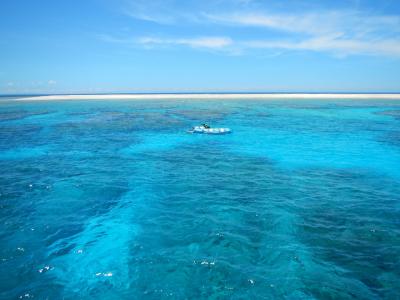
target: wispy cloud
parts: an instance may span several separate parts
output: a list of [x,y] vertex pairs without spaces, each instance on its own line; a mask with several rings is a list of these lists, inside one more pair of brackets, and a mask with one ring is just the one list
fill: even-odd
[[130,37],[116,37],[109,35],[102,34],[96,36],[104,42],[118,44],[124,44],[131,47],[144,47],[147,49],[152,49],[160,47],[175,47],[179,46],[188,47],[196,49],[205,49],[223,51],[231,51],[230,46],[232,46],[234,43],[230,37],[218,36],[203,36],[191,37],[171,38],[148,36],[138,37],[134,38]]
[[147,21],[156,23],[161,24],[171,24],[175,21],[174,17],[165,15],[163,14],[149,14],[145,12],[143,12],[132,10],[125,10],[124,13],[129,16],[139,20]]
[[[312,34],[317,34],[332,31],[332,26],[328,26],[319,21],[320,16],[311,14],[302,16],[290,15],[284,15],[252,13],[234,13],[230,14],[203,14],[210,21],[219,24],[234,26],[248,26],[261,27],[283,31],[288,32],[294,32]],[[319,24],[319,27],[314,25]]]
[[[160,0],[148,1],[140,0],[128,1],[124,13],[134,18],[162,24],[162,34],[156,34],[146,37],[117,38],[112,36],[102,36],[103,41],[143,46],[147,48],[181,46],[187,46],[191,48],[224,50],[228,53],[248,53],[254,50],[270,50],[283,52],[292,51],[311,51],[324,52],[343,57],[351,55],[371,55],[400,57],[400,16],[372,14],[358,9],[338,10],[288,10],[284,12],[276,8],[271,10],[265,5],[258,5],[257,1],[241,0],[222,0],[210,2],[206,1],[189,5],[190,10],[183,4],[178,4],[173,0]],[[205,37],[190,36],[181,38],[176,28],[195,26],[197,32],[202,29]],[[216,28],[222,36],[213,37],[206,33]],[[244,34],[247,30],[251,39]],[[250,28],[259,28],[255,32]],[[237,28],[242,28],[239,34]],[[170,26],[174,29],[169,32]]]
[[205,21],[203,12],[216,11],[220,11],[226,9],[227,7],[242,8],[247,7],[254,0],[213,0],[191,1],[169,0],[120,0],[124,3],[121,10],[124,14],[138,20],[146,21],[163,25],[179,24],[183,22],[188,23],[201,23]]
[[400,17],[394,16],[367,16],[354,12],[330,12],[324,13],[322,12],[318,14],[292,15],[286,15],[272,14],[266,15],[256,14],[210,15],[208,16],[212,21],[229,25],[242,26],[254,26],[261,27],[272,30],[278,30],[288,35],[278,39],[262,38],[257,40],[241,42],[242,46],[249,49],[253,48],[293,50],[306,50],[328,52],[341,56],[361,54],[366,55],[373,55],[400,56]]
[[194,48],[222,49],[233,44],[232,40],[228,37],[203,37],[189,38],[167,39],[147,37],[144,37],[137,40],[139,44],[148,45],[181,45],[188,46]]
[[272,49],[295,50],[306,50],[324,52],[329,52],[341,57],[344,57],[350,55],[362,54],[367,55],[383,55],[400,57],[400,41],[392,40],[380,40],[378,44],[371,41],[367,41],[352,39],[345,39],[333,36],[325,36],[323,37],[317,37],[296,42],[280,40],[275,41],[265,40],[254,40],[242,43],[244,48],[251,49]]
[[137,0],[133,1],[124,1],[125,3],[123,6],[122,11],[124,14],[135,19],[161,24],[163,25],[175,23],[177,20],[181,18],[184,13],[179,10],[173,9],[173,1],[167,0],[154,0],[150,1],[142,0]]
[[215,23],[225,25],[262,27],[285,32],[309,34],[310,35],[335,34],[357,35],[362,36],[367,34],[392,33],[400,32],[400,16],[375,16],[355,11],[320,11],[311,13],[282,14],[272,13],[251,13],[247,12],[241,13],[219,14],[205,14],[206,18]]

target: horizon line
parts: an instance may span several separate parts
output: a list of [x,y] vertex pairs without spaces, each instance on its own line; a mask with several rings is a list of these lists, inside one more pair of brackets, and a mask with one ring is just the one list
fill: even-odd
[[400,91],[392,92],[362,92],[358,91],[334,92],[327,91],[311,92],[304,91],[298,92],[264,92],[228,91],[223,92],[213,91],[209,92],[205,91],[203,92],[112,92],[90,93],[26,93],[22,93],[4,94],[0,93],[0,97],[29,97],[52,96],[93,96],[97,95],[101,96],[110,95],[131,95],[135,96],[146,95],[396,95],[400,95]]

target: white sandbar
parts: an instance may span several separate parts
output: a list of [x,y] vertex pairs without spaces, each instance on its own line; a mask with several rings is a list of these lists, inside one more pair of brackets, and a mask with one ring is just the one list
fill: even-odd
[[197,100],[213,100],[217,99],[226,100],[233,100],[238,99],[243,100],[284,99],[383,99],[396,99],[400,100],[400,94],[329,94],[325,93],[317,94],[314,93],[310,94],[305,93],[287,94],[281,93],[283,94],[182,94],[126,94],[82,95],[52,95],[42,96],[26,97],[18,99],[20,101],[53,101],[76,100],[147,100],[173,100],[178,99]]

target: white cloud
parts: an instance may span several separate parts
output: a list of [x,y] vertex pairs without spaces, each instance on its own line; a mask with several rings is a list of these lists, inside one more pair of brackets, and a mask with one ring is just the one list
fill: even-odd
[[143,13],[131,11],[126,10],[128,11],[125,11],[125,14],[136,19],[162,24],[170,24],[174,22],[174,18],[172,17],[165,16],[161,14],[157,15],[157,14],[154,15]]
[[57,81],[53,80],[49,80],[48,83],[48,85],[56,85],[57,83]]
[[121,10],[123,14],[138,20],[156,23],[162,25],[175,25],[183,23],[201,23],[205,21],[204,17],[201,12],[210,10],[217,11],[224,10],[228,7],[243,8],[248,6],[254,0],[213,0],[191,1],[167,0],[121,0],[123,3]]
[[255,48],[293,50],[307,50],[329,52],[342,56],[361,54],[374,55],[396,56],[400,57],[400,16],[390,16],[368,15],[352,11],[331,11],[327,12],[300,14],[271,14],[249,13],[239,13],[220,15],[206,15],[212,22],[230,26],[259,27],[282,32],[284,36],[278,39],[264,38],[252,41],[242,41],[241,46],[248,49]]
[[132,38],[120,37],[116,37],[109,35],[102,34],[96,36],[103,41],[109,43],[120,44],[124,44],[128,46],[138,46],[136,45],[144,46],[148,48],[159,46],[185,46],[193,48],[198,48],[220,50],[226,49],[233,44],[232,39],[228,37],[212,36],[188,37],[182,38],[171,38],[149,37]]
[[167,0],[154,0],[150,1],[142,0],[136,0],[132,1],[125,1],[125,4],[122,10],[124,14],[135,19],[162,24],[171,24],[175,22],[176,18],[176,11],[170,11],[169,7],[171,3]]
[[[155,0],[150,2],[146,0],[126,0],[129,4],[124,13],[138,19],[164,24],[162,35],[171,28],[170,37],[166,38],[156,35],[152,37],[134,38],[121,38],[104,35],[100,37],[104,42],[119,43],[134,46],[142,46],[146,48],[181,46],[196,48],[223,50],[228,54],[239,54],[249,52],[253,49],[267,49],[282,51],[314,51],[330,53],[336,56],[361,55],[393,56],[400,57],[400,15],[381,15],[358,10],[296,10],[273,10],[273,5],[266,5],[247,0],[221,0],[213,2],[208,1],[195,3],[195,8],[190,5],[191,11],[186,4],[178,5],[174,0]],[[186,37],[176,36],[177,27],[194,26],[204,29],[205,37]],[[218,32],[222,32],[222,37],[208,37],[207,32],[217,26]],[[252,39],[248,40],[243,33],[237,33],[236,27],[240,27],[250,32]],[[259,29],[255,31],[249,31],[255,27]]]
[[205,14],[206,18],[213,22],[224,25],[243,26],[251,26],[260,27],[294,33],[302,33],[312,35],[330,34],[363,35],[377,33],[400,33],[400,16],[373,16],[353,11],[321,11],[312,13],[300,14],[252,13],[210,14]]
[[388,40],[382,40],[377,43],[353,39],[336,38],[335,36],[328,36],[324,37],[320,37],[302,40],[298,42],[277,40],[278,41],[262,40],[256,40],[245,42],[243,43],[243,47],[249,49],[272,49],[295,50],[305,50],[325,52],[329,52],[343,57],[344,56],[359,54],[370,55],[383,55],[400,57],[400,41]]
[[9,82],[5,85],[8,87],[13,87],[14,85],[14,83],[13,82]]
[[194,48],[222,49],[232,44],[232,40],[227,37],[206,37],[186,38],[170,39],[154,38],[148,37],[145,37],[138,39],[138,43],[145,45],[181,45],[188,46]]
[[205,14],[206,18],[213,22],[221,24],[237,26],[250,26],[261,27],[278,30],[289,32],[294,32],[311,34],[315,34],[323,32],[328,32],[332,31],[332,26],[329,24],[323,24],[321,21],[319,16],[311,14],[302,16],[288,15],[261,14],[259,13],[235,13],[233,14],[221,15]]

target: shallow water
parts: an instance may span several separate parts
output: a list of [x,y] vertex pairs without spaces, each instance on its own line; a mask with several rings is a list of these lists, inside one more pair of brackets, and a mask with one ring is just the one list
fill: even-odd
[[[248,101],[121,101],[27,102],[1,101],[0,109],[0,299],[34,298],[39,299],[283,299],[400,299],[400,101],[304,100]],[[185,133],[188,128],[204,122],[233,129],[233,134],[221,136],[193,135]]]

